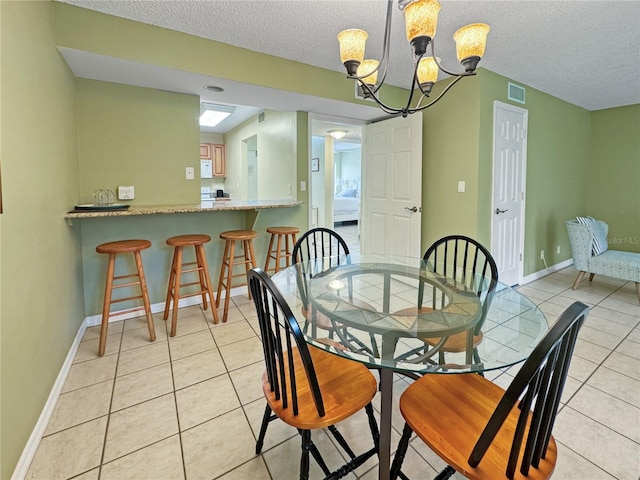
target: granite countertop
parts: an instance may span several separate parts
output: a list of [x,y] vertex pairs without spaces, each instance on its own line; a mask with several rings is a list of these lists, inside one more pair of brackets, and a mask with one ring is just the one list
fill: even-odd
[[79,209],[71,210],[63,217],[68,220],[84,218],[115,217],[138,215],[171,214],[180,213],[192,213],[218,211],[230,211],[257,210],[277,208],[287,208],[300,205],[304,202],[289,199],[279,200],[234,200],[218,201],[214,200],[206,201],[196,204],[168,205],[159,205],[143,206],[133,205],[128,208],[117,209],[117,204],[114,209],[94,210],[89,209],[77,210]]

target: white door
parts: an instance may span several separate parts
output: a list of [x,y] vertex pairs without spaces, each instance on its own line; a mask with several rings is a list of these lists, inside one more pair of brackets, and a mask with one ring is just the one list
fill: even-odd
[[491,252],[497,264],[500,281],[508,285],[520,284],[523,277],[524,225],[524,216],[528,110],[496,101],[494,101],[494,108],[493,190]]
[[362,171],[363,179],[361,230],[361,252],[366,253],[421,257],[421,209],[422,157],[422,113],[416,113],[405,118],[399,117],[368,125],[364,129],[364,145]]

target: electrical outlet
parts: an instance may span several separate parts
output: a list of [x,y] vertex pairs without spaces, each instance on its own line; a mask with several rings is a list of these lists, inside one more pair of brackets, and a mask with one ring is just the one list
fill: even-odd
[[544,250],[541,250],[540,253],[540,259],[543,260],[545,259]]
[[460,193],[464,193],[466,189],[466,182],[464,181],[458,181],[457,187],[457,191]]
[[186,180],[194,180],[195,178],[195,172],[194,167],[185,167],[185,172]]
[[118,199],[121,200],[130,200],[134,199],[135,195],[134,192],[134,187],[132,186],[119,186],[118,189]]
[[300,184],[300,191],[306,191],[306,183],[305,181],[301,181]]
[[288,184],[288,195],[292,195],[292,184]]
[[556,250],[556,254],[560,254],[561,253],[561,249],[560,245],[557,245]]

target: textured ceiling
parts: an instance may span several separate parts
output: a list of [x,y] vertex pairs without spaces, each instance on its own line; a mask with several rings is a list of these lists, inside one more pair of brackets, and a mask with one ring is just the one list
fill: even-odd
[[[508,0],[494,1],[476,0],[472,1],[440,0],[442,6],[435,43],[436,53],[450,70],[459,70],[452,35],[456,29],[468,23],[483,22],[491,26],[486,53],[480,66],[589,110],[595,110],[640,103],[640,1],[522,1]],[[380,57],[387,0],[178,0],[168,1],[142,0],[59,0],[94,10],[215,40],[269,54],[342,72],[344,68],[339,61],[336,33],[346,28],[362,28],[368,31],[367,58]],[[390,71],[386,83],[406,87],[412,75],[410,48],[404,35],[404,22],[400,11],[394,6]]]

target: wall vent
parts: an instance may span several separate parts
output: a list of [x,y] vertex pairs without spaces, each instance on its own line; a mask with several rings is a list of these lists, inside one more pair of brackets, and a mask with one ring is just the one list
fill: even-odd
[[259,124],[264,122],[265,118],[265,114],[264,112],[260,112],[258,115],[258,122]]
[[508,99],[518,103],[525,104],[525,97],[526,93],[525,88],[519,85],[509,82],[508,85]]

